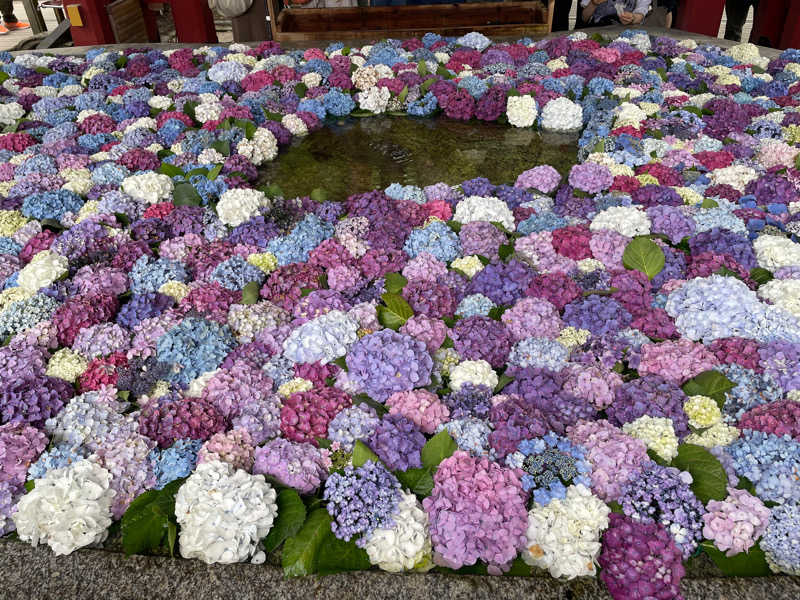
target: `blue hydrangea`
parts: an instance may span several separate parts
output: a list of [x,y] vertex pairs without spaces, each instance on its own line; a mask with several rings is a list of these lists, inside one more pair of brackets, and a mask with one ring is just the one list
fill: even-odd
[[508,364],[523,368],[531,367],[546,368],[557,372],[566,366],[569,355],[569,351],[564,345],[557,341],[543,338],[530,337],[517,342],[512,348],[508,358]]
[[0,336],[13,336],[43,321],[50,319],[60,303],[55,299],[43,294],[38,294],[32,297],[12,303],[0,313]]
[[294,367],[295,361],[284,355],[277,355],[272,357],[269,361],[262,366],[262,371],[273,380],[273,385],[275,389],[294,378]]
[[249,263],[243,258],[237,255],[219,264],[212,272],[210,279],[218,283],[227,289],[232,290],[242,290],[249,282],[257,282],[260,286],[264,282],[266,275],[261,269]]
[[422,98],[408,103],[407,112],[410,116],[425,117],[431,115],[438,107],[438,101],[435,95],[431,92],[427,92]]
[[186,387],[191,381],[204,373],[217,369],[227,355],[236,345],[233,335],[227,326],[195,317],[188,317],[160,338],[157,344],[157,357],[159,361],[173,365],[173,370],[167,379]]
[[353,450],[355,442],[359,440],[366,440],[372,436],[380,421],[375,410],[364,403],[342,409],[328,424],[328,439],[334,442],[338,442],[345,451],[349,452]]
[[603,77],[594,77],[588,82],[587,86],[590,93],[597,96],[612,92],[615,86],[613,80]]
[[355,108],[355,102],[349,94],[343,92],[337,88],[332,88],[323,98],[324,109],[334,117],[343,117],[349,115],[351,111]]
[[494,459],[494,449],[490,448],[489,437],[492,429],[489,423],[485,420],[474,417],[467,417],[465,418],[455,419],[451,420],[437,428],[437,433],[443,430],[447,430],[450,435],[457,444],[460,450],[468,452],[474,456],[486,456]]
[[7,237],[0,237],[0,254],[6,254],[10,255],[17,256],[22,249],[22,245],[15,241],[11,238]]
[[155,292],[165,283],[172,280],[183,282],[188,282],[190,278],[184,266],[179,262],[164,258],[157,259],[143,254],[134,264],[129,274],[131,284],[129,289],[135,294],[142,294],[150,292]]
[[117,164],[113,162],[107,162],[101,164],[94,168],[91,175],[93,183],[100,185],[110,185],[119,186],[125,178],[130,175],[130,171],[122,165]]
[[532,215],[517,225],[517,231],[525,235],[532,233],[544,231],[553,231],[567,226],[568,223],[566,219],[552,212],[548,211]]
[[458,88],[466,89],[473,98],[478,99],[484,96],[488,90],[488,85],[486,81],[475,76],[468,76],[461,79],[457,85]]
[[800,546],[797,542],[797,534],[800,529],[800,505],[782,505],[772,509],[768,525],[760,542],[760,546],[763,550],[770,568],[775,572],[781,572],[793,575],[800,575]]
[[414,258],[423,252],[427,252],[443,262],[448,263],[461,255],[460,241],[457,234],[443,222],[435,221],[424,227],[414,229],[408,237],[403,248],[410,258]]
[[328,238],[332,237],[334,230],[333,224],[324,221],[314,214],[307,214],[300,223],[296,225],[289,235],[272,239],[268,245],[268,250],[276,256],[279,265],[286,265],[291,263],[306,262],[311,251]]
[[149,459],[153,464],[156,481],[155,489],[162,489],[169,483],[177,479],[188,477],[194,470],[197,460],[197,455],[203,443],[201,440],[179,439],[170,448],[164,449],[155,448],[150,452]]
[[744,429],[740,437],[728,446],[727,450],[732,458],[735,471],[739,477],[745,477],[753,483],[757,494],[762,500],[779,503],[797,503],[800,499],[800,487],[796,484],[800,476],[800,444],[787,435],[782,437],[769,433]]
[[475,293],[464,297],[458,305],[456,309],[455,314],[463,318],[479,315],[480,316],[488,316],[491,309],[497,307],[494,302],[483,294]]
[[39,192],[29,195],[23,202],[21,209],[23,215],[40,220],[48,219],[61,220],[66,213],[77,213],[83,205],[84,201],[80,196],[68,190],[58,190],[56,191]]
[[744,413],[757,406],[782,399],[783,395],[782,389],[776,380],[769,373],[758,373],[735,363],[714,368],[735,384],[735,387],[725,393],[725,402],[722,409],[726,421],[735,425]]
[[39,479],[45,476],[47,472],[51,470],[68,466],[88,457],[89,451],[81,446],[74,446],[65,442],[61,442],[41,454],[36,462],[32,463],[28,470],[28,477],[31,479]]
[[521,441],[516,452],[508,456],[506,460],[508,466],[521,469],[525,472],[521,479],[524,490],[533,492],[534,501],[544,507],[552,500],[566,498],[567,486],[580,484],[591,488],[590,476],[592,469],[591,464],[586,458],[586,452],[583,447],[573,444],[567,439],[550,432],[542,438]]

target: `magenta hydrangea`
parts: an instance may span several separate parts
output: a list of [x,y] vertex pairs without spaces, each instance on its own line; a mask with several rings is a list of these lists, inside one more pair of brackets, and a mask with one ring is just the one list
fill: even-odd
[[277,479],[280,483],[291,487],[303,494],[314,493],[326,479],[330,465],[330,461],[327,450],[320,449],[308,443],[296,443],[278,437],[255,450],[255,461],[253,465],[253,473],[268,475]]
[[641,358],[637,369],[640,375],[659,375],[665,379],[680,385],[689,379],[718,365],[717,357],[703,345],[684,338],[676,341],[666,341],[654,344],[644,344],[641,348]]
[[497,457],[501,459],[516,451],[519,443],[524,440],[545,436],[549,428],[547,418],[543,412],[534,406],[532,402],[526,400],[521,396],[514,394],[501,394],[491,399],[493,405],[489,413],[489,419],[493,428],[488,437],[489,444]]
[[754,407],[743,414],[739,420],[738,425],[740,429],[756,430],[780,436],[790,436],[800,442],[800,402],[784,399]]
[[318,447],[318,438],[325,438],[327,434],[328,424],[339,411],[352,405],[352,401],[349,395],[343,391],[336,388],[323,387],[304,392],[299,392],[291,395],[284,402],[281,411],[281,431],[288,440],[299,442],[308,442]]
[[571,366],[566,371],[567,376],[563,389],[572,395],[580,398],[589,400],[599,409],[604,409],[613,402],[616,389],[623,383],[623,379],[618,373],[595,366]]
[[446,324],[442,320],[431,318],[425,315],[415,315],[410,318],[400,327],[399,332],[410,336],[424,343],[428,351],[432,353],[441,347],[448,333],[448,329]]
[[664,526],[654,522],[641,522],[617,513],[611,513],[609,526],[602,537],[602,551],[597,561],[603,569],[600,576],[614,600],[645,600],[658,599],[681,600],[680,582],[685,572],[682,562],[681,552]]
[[482,560],[488,564],[490,572],[497,573],[507,569],[511,562],[525,545],[528,520],[526,505],[527,495],[523,490],[520,480],[521,471],[505,468],[485,458],[474,457],[458,449],[453,455],[441,462],[434,476],[434,487],[431,495],[422,501],[430,522],[430,530],[434,553],[434,563],[456,569]]
[[169,448],[176,440],[183,439],[206,440],[214,434],[224,430],[226,425],[224,416],[219,412],[211,402],[198,398],[184,398],[174,392],[165,396],[151,400],[142,408],[138,419],[140,432],[144,435],[157,442],[160,448]]

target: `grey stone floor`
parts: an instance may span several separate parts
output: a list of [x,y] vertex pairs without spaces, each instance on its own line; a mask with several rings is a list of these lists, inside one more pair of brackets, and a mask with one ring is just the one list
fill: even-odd
[[[502,577],[456,576],[437,574],[413,575],[394,575],[375,571],[285,580],[278,568],[261,565],[206,565],[198,561],[157,557],[131,556],[96,550],[81,550],[70,555],[57,557],[46,547],[35,548],[19,542],[0,541],[0,597],[4,600],[230,600],[292,600],[357,598],[361,600],[420,600],[430,598],[453,600],[488,598],[503,600],[606,600],[610,598],[597,580],[576,580],[564,582],[545,577]],[[712,577],[683,579],[682,592],[686,600],[797,600],[800,596],[800,577],[775,576],[746,579]]]

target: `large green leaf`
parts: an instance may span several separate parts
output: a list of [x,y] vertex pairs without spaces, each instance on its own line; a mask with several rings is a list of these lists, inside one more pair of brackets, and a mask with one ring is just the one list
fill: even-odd
[[647,275],[649,279],[653,279],[663,268],[665,263],[665,255],[660,247],[647,237],[636,237],[626,247],[623,254],[623,264],[626,268],[639,271]]
[[241,304],[254,304],[258,302],[260,289],[259,283],[255,281],[251,281],[246,284],[243,289],[242,296]]
[[329,532],[320,547],[317,555],[316,572],[322,575],[326,575],[341,572],[367,570],[371,565],[369,558],[365,550],[357,546],[353,540],[348,542],[336,538],[333,533]]
[[277,516],[268,534],[262,541],[266,552],[270,552],[274,550],[288,538],[294,536],[302,528],[306,518],[306,507],[298,493],[294,489],[285,488],[279,492],[276,499],[278,510]]
[[176,532],[171,531],[170,523],[174,525],[175,495],[185,479],[180,479],[168,484],[163,490],[150,490],[140,495],[131,502],[121,520],[121,528],[123,548],[126,554],[136,554],[153,550],[161,546],[165,541],[173,545]]
[[353,452],[352,461],[353,467],[359,467],[364,465],[368,461],[372,461],[376,463],[380,463],[380,458],[369,448],[361,441],[359,440],[355,442]]
[[180,183],[175,185],[173,193],[173,204],[176,206],[200,206],[202,203],[202,198],[193,186],[189,183]]
[[399,294],[406,285],[407,285],[408,281],[404,276],[399,273],[388,273],[384,279],[384,286],[387,293],[394,294]]
[[304,576],[316,572],[317,556],[320,548],[330,532],[331,517],[325,508],[314,509],[309,516],[298,533],[285,541],[282,553],[282,566],[286,577]]
[[407,488],[413,493],[419,497],[427,497],[433,489],[434,483],[431,469],[425,467],[421,468],[414,468],[403,471],[394,472],[402,485]]
[[715,547],[711,541],[705,541],[700,544],[702,550],[706,552],[725,576],[749,577],[770,575],[771,573],[763,551],[758,543],[748,551],[729,557]]
[[760,286],[770,281],[775,278],[772,273],[768,270],[760,267],[754,267],[750,272],[750,278],[756,283]]
[[683,384],[682,389],[687,396],[703,395],[714,399],[718,404],[722,408],[726,398],[725,393],[737,386],[720,372],[714,370],[710,370],[699,374]]
[[430,439],[423,447],[421,453],[421,457],[423,466],[432,469],[436,468],[445,459],[451,456],[459,447],[452,438],[447,430],[443,430]]
[[381,297],[385,305],[380,305],[377,307],[378,319],[381,324],[385,327],[395,330],[399,329],[409,318],[413,316],[413,311],[404,298],[398,294],[386,292]]
[[503,374],[499,376],[497,385],[495,386],[494,393],[498,394],[509,384],[515,379],[507,374]]
[[184,174],[183,170],[176,166],[168,163],[162,163],[159,168],[159,173],[169,176],[171,178],[177,176],[183,176]]
[[678,449],[678,455],[672,460],[672,465],[691,474],[693,479],[691,488],[699,500],[705,504],[711,499],[722,500],[727,496],[727,489],[728,482],[726,473],[719,460],[710,453],[707,449],[697,445],[689,444],[681,444]]

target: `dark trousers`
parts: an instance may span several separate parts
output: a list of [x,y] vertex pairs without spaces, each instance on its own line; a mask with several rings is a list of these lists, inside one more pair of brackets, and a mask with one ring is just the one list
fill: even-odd
[[569,16],[572,6],[572,0],[555,0],[552,27],[552,31],[567,31],[569,28]]
[[727,19],[724,37],[728,40],[737,41],[741,41],[742,33],[742,29],[747,17],[750,6],[758,7],[758,0],[727,0],[725,8]]
[[13,9],[13,5],[12,0],[0,0],[0,15],[2,13],[3,21],[7,23],[13,23],[18,21],[14,14]]

